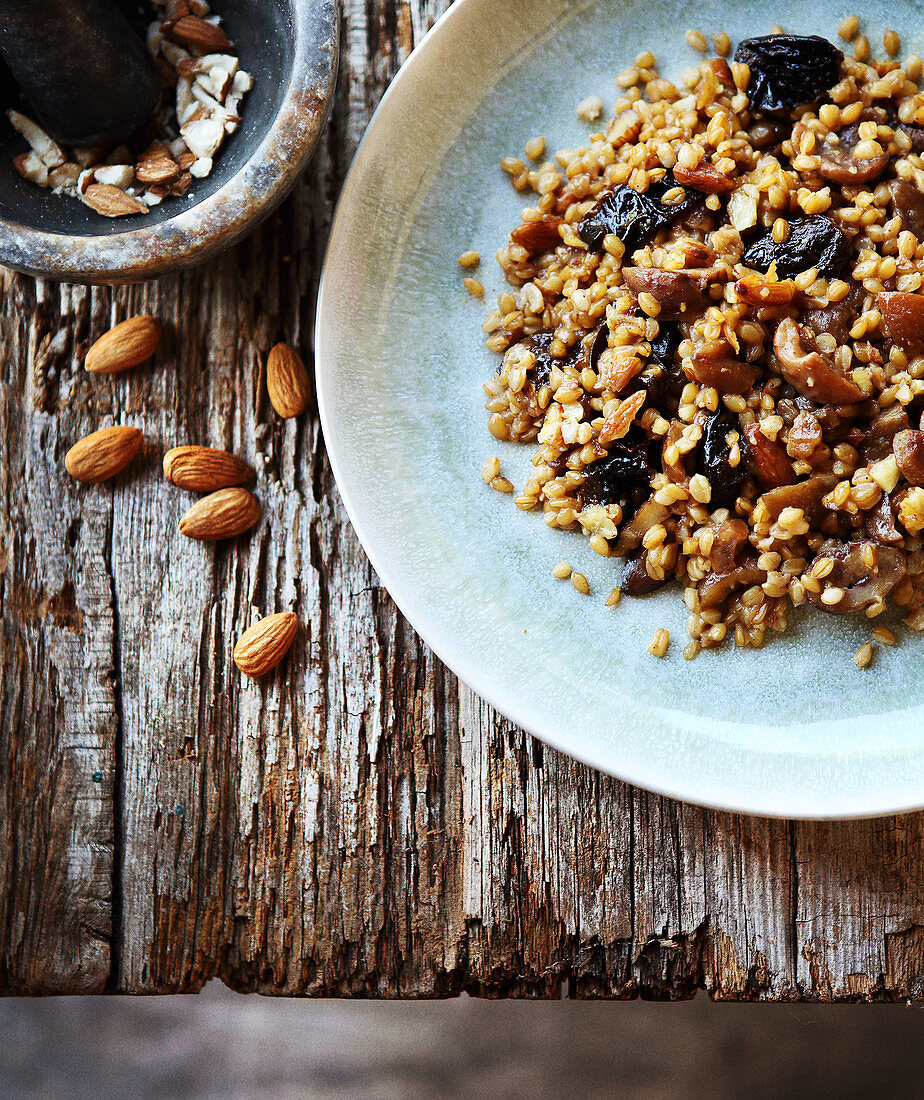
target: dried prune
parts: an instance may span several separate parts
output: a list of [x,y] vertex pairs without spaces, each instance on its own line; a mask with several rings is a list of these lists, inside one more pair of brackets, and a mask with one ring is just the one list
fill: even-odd
[[[904,407],[896,403],[874,416],[865,428],[864,437],[859,446],[862,464],[867,467],[886,458],[893,453],[894,440],[902,433],[910,429],[910,421]],[[901,462],[898,467],[901,471]]]
[[758,567],[755,560],[750,559],[726,573],[711,572],[699,583],[700,607],[706,610],[721,606],[731,593],[737,589],[746,588],[761,582],[767,573]]
[[519,346],[529,350],[535,358],[535,363],[527,372],[534,382],[537,389],[549,383],[553,367],[573,366],[579,370],[588,366],[594,370],[601,353],[606,349],[608,334],[607,326],[603,323],[597,329],[590,331],[568,351],[565,357],[559,358],[552,355],[550,349],[555,336],[555,332],[543,331],[525,337],[519,342]]
[[667,411],[675,412],[682,391],[687,381],[675,356],[683,337],[677,324],[671,321],[659,321],[659,334],[651,344],[650,361],[662,369],[656,386],[649,387],[654,404],[666,403]]
[[747,91],[752,111],[774,114],[784,113],[801,104],[811,102],[838,82],[843,52],[820,36],[773,34],[742,40],[735,53],[734,60],[748,65],[750,73]]
[[924,298],[921,294],[893,291],[885,291],[878,294],[878,304],[882,314],[886,330],[891,339],[912,356],[918,356],[924,351]]
[[[890,194],[890,208],[892,215],[900,217],[903,228],[915,234],[919,239],[924,233],[924,193],[911,181],[899,178],[892,180],[887,184]],[[924,142],[922,142],[922,151],[924,151]]]
[[863,526],[868,537],[877,542],[887,545],[896,545],[903,543],[903,535],[895,528],[895,512],[892,499],[889,494],[883,494],[878,504],[866,512]]
[[[712,415],[708,422],[697,450],[696,463],[697,471],[709,479],[712,488],[711,503],[713,507],[732,507],[739,493],[739,489],[748,475],[747,446],[741,431],[738,417],[724,408]],[[740,460],[736,466],[729,465],[731,446],[726,438],[730,432],[738,432]]]
[[690,189],[682,201],[672,205],[664,205],[660,200],[665,193],[678,185],[672,174],[668,171],[661,180],[651,182],[646,192],[638,192],[625,184],[607,193],[585,216],[577,227],[578,236],[592,249],[600,250],[606,235],[615,234],[630,253],[653,239],[658,230],[672,224],[704,201],[702,195]]
[[924,128],[899,122],[895,124],[895,128],[902,131],[907,134],[911,141],[911,152],[918,155],[924,154]]
[[644,596],[664,586],[671,578],[667,576],[660,580],[652,578],[646,569],[647,551],[644,547],[640,547],[627,557],[620,581],[620,587],[625,595],[636,597]]
[[543,331],[526,337],[520,342],[520,346],[527,348],[535,358],[535,364],[529,368],[528,374],[532,375],[537,389],[548,384],[553,366],[561,366],[563,361],[554,357],[550,354],[550,347],[554,337],[554,332]]
[[822,215],[814,215],[803,219],[794,219],[789,222],[789,235],[786,241],[777,244],[769,231],[752,244],[742,256],[742,264],[765,273],[775,261],[777,276],[788,277],[815,267],[820,277],[831,278],[840,274],[850,259],[850,241],[832,220]]
[[603,323],[596,329],[588,333],[576,346],[577,354],[572,350],[567,359],[568,364],[573,366],[579,371],[587,367],[596,371],[598,358],[607,348],[609,334],[607,324]]
[[676,320],[687,312],[703,312],[711,302],[708,290],[710,280],[709,276],[685,270],[672,271],[655,268],[623,267],[623,277],[625,284],[633,294],[648,293],[659,303],[661,310],[659,317]]
[[802,318],[816,334],[828,333],[833,336],[839,345],[848,343],[850,330],[861,313],[866,292],[861,284],[850,279],[850,289],[845,297],[824,307],[805,311]]
[[[905,554],[896,548],[873,543],[867,540],[859,540],[845,543],[835,539],[821,543],[816,556],[831,559],[835,564],[824,580],[821,592],[806,591],[808,600],[821,610],[836,614],[884,607],[886,598],[904,578],[907,570]],[[825,603],[823,596],[826,588],[843,588],[844,596],[834,605]],[[871,570],[868,564],[869,551],[875,552],[876,570]]]
[[693,379],[703,385],[713,387],[722,395],[743,394],[753,385],[759,373],[755,366],[734,358],[733,351],[729,345],[724,345],[727,350],[723,352],[723,345],[718,344],[695,350],[686,369]]
[[675,366],[675,356],[683,337],[678,325],[671,321],[659,321],[659,330],[658,335],[651,343],[651,360],[661,366],[669,374]]
[[858,160],[854,158],[853,152],[861,140],[859,130],[861,123],[868,121],[882,122],[886,121],[886,112],[880,108],[867,108],[861,111],[856,121],[838,132],[836,144],[825,142],[817,148],[820,164],[817,170],[819,175],[826,180],[842,185],[853,185],[867,183],[878,179],[886,169],[890,159],[888,152],[877,157]]
[[640,491],[645,495],[654,472],[649,456],[649,442],[644,432],[634,425],[624,438],[614,441],[609,447],[607,457],[593,464],[581,489],[581,497],[584,504],[602,504],[619,503],[623,505]]
[[782,141],[791,135],[792,125],[787,121],[768,118],[755,121],[747,131],[749,140],[753,148],[761,151],[771,149],[778,148]]

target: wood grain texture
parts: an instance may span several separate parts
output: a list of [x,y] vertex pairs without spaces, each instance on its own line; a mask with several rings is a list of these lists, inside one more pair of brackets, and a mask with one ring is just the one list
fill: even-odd
[[[446,3],[347,0],[343,13],[343,59],[332,120],[311,168],[281,212],[236,251],[199,271],[130,289],[70,289],[3,274],[0,330],[0,991],[195,991],[214,976],[239,989],[281,994],[389,996],[484,995],[681,998],[703,987],[719,999],[920,999],[924,974],[924,816],[847,824],[798,824],[712,813],[633,789],[544,747],[502,718],[447,672],[396,611],[356,542],[331,478],[314,408],[296,421],[281,421],[270,408],[264,382],[266,352],[283,338],[309,361],[317,280],[335,197],[370,114],[399,64]],[[195,496],[166,484],[158,469],[163,451],[190,442],[240,453],[256,470],[262,517],[255,531],[230,544],[202,545],[179,536],[176,523]],[[78,486],[63,473],[63,452],[84,433],[112,422],[138,425],[147,437],[142,456],[109,485]],[[80,366],[88,344],[115,321],[146,311],[163,320],[167,335],[154,363],[116,377],[90,377]],[[258,683],[239,676],[230,659],[234,641],[257,616],[292,607],[301,629],[281,669]]]

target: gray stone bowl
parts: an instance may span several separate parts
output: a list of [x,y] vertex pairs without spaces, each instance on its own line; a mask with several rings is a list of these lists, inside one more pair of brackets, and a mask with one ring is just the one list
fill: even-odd
[[249,232],[282,201],[305,166],[326,122],[336,76],[339,45],[338,0],[216,0],[215,6],[238,49],[242,68],[253,75],[255,85],[243,103],[241,127],[225,141],[210,177],[196,181],[184,197],[163,202],[144,217],[107,219],[77,200],[38,187],[17,175],[11,159],[26,147],[0,115],[0,264],[19,271],[69,282],[90,283],[136,282],[200,263],[222,251]]

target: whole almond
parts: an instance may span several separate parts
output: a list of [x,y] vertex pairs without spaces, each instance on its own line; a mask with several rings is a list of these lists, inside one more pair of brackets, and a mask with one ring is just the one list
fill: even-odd
[[149,185],[158,185],[172,182],[180,177],[182,170],[179,165],[169,156],[162,157],[151,157],[144,160],[140,160],[135,170],[135,177],[138,182]]
[[139,429],[131,426],[116,426],[98,430],[80,440],[70,448],[65,457],[65,467],[72,477],[85,482],[95,483],[111,478],[131,462],[141,448],[144,436]]
[[251,677],[259,677],[270,671],[280,663],[293,642],[297,629],[297,616],[292,612],[283,612],[267,616],[246,630],[234,647],[233,658],[240,671]]
[[185,15],[174,23],[168,32],[168,36],[178,42],[196,47],[208,52],[223,52],[231,46],[231,41],[223,30],[219,27],[193,15]]
[[242,488],[224,488],[212,493],[193,504],[183,516],[179,525],[180,532],[190,538],[206,541],[213,541],[236,537],[256,524],[260,512],[258,500],[247,490]]
[[226,451],[200,446],[190,445],[174,448],[166,453],[163,460],[163,468],[165,479],[178,487],[186,490],[210,492],[223,488],[247,484],[256,476],[251,467],[241,459]]
[[162,333],[161,325],[153,316],[139,315],[123,321],[97,339],[87,352],[84,363],[86,370],[96,373],[114,373],[133,367],[150,358],[160,344]]
[[308,374],[301,358],[295,350],[285,343],[279,343],[270,350],[267,361],[267,388],[271,403],[278,414],[285,418],[295,417],[304,411],[310,401],[310,384]]
[[148,207],[144,203],[112,184],[98,183],[92,183],[86,187],[82,194],[84,202],[99,213],[108,217],[118,217],[127,215],[149,213]]

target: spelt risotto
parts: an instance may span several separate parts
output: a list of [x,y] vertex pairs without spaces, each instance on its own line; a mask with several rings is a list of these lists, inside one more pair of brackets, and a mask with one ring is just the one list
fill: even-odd
[[[924,104],[919,57],[898,61],[898,35],[885,32],[886,60],[869,60],[870,45],[851,18],[839,30],[853,42],[853,58],[823,38],[778,33],[740,41],[733,56],[727,35],[714,39],[718,56],[687,69],[679,86],[659,76],[654,56],[646,51],[616,80],[621,92],[612,118],[581,147],[547,158],[544,137],[530,140],[526,161],[510,156],[500,162],[516,190],[536,196],[496,255],[509,285],[483,323],[488,347],[504,358],[486,387],[489,432],[495,439],[535,444],[531,477],[513,498],[520,509],[541,510],[548,525],[585,534],[598,554],[622,558],[616,593],[639,597],[677,579],[689,611],[687,657],[733,638],[738,645],[760,647],[768,631],[784,632],[790,607],[809,603],[821,611],[875,618],[892,604],[914,630],[924,629],[924,292]],[[486,481],[509,492],[494,459]],[[705,53],[706,37],[690,31],[689,44]],[[479,256],[469,251],[459,260],[470,273]],[[469,292],[482,294],[482,283],[467,274]],[[667,645],[666,632],[651,651],[661,657]]]

